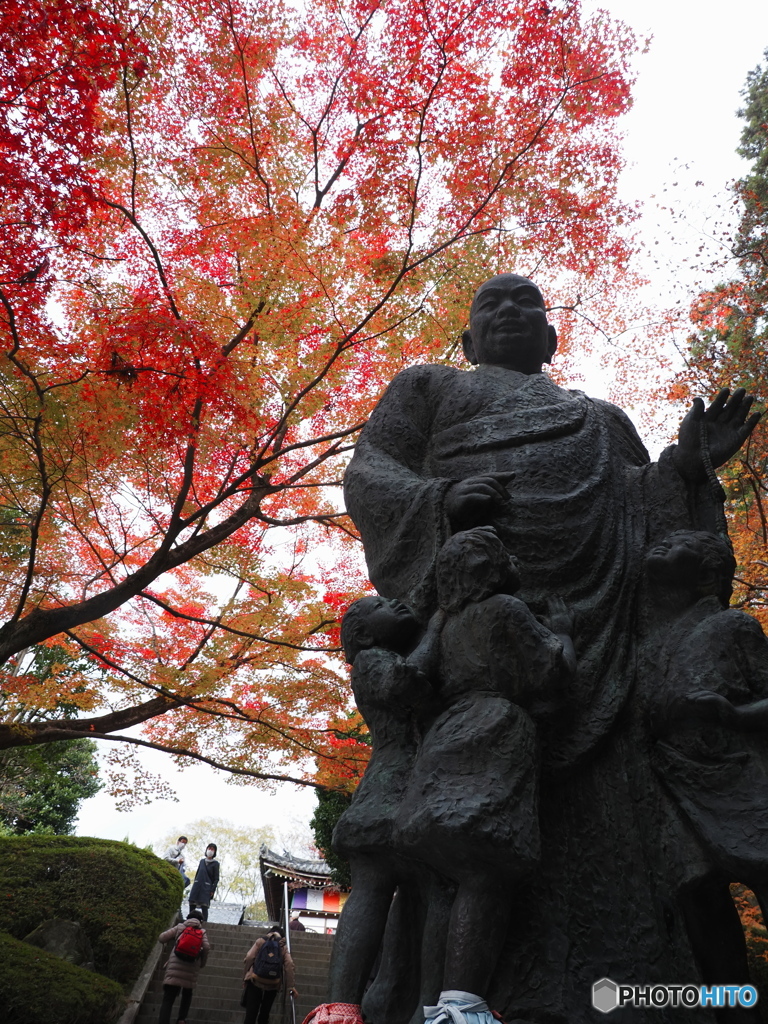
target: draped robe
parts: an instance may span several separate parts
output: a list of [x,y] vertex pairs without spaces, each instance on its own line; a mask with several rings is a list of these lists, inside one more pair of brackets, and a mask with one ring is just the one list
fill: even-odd
[[360,438],[344,480],[347,507],[362,536],[370,578],[381,594],[403,600],[425,619],[435,607],[433,572],[435,556],[452,531],[444,507],[449,485],[471,476],[490,474],[504,477],[509,499],[489,519],[520,567],[522,585],[518,596],[538,614],[546,613],[547,598],[559,594],[574,612],[578,624],[575,637],[579,665],[575,687],[576,716],[544,753],[546,762],[568,766],[590,752],[610,728],[627,695],[638,582],[646,544],[658,534],[698,523],[692,498],[675,469],[670,449],[653,465],[630,420],[615,406],[557,386],[546,374],[524,375],[503,367],[486,365],[470,372],[442,366],[417,366],[399,373],[380,400]]
[[[620,983],[689,982],[698,975],[676,901],[675,879],[666,871],[663,846],[677,841],[674,835],[654,836],[646,806],[659,800],[658,783],[628,698],[634,685],[636,652],[648,629],[642,582],[642,558],[649,543],[675,529],[714,529],[714,503],[708,488],[686,484],[677,471],[671,447],[653,464],[629,419],[615,406],[560,387],[544,374],[525,375],[491,364],[470,371],[431,365],[408,368],[393,380],[364,428],[344,480],[347,507],[362,536],[370,577],[381,594],[407,602],[425,622],[435,608],[434,569],[436,554],[452,530],[444,506],[451,483],[489,473],[503,480],[508,497],[488,518],[519,565],[522,584],[518,595],[537,614],[545,613],[549,596],[560,595],[576,615],[574,634],[578,665],[567,722],[541,731],[540,864],[529,886],[509,894],[515,905],[513,921],[489,996],[490,1003],[515,1023],[586,1024],[595,1018],[590,1001],[591,985],[605,975]],[[690,1024],[714,1021],[712,1010],[635,1010],[637,1024],[683,1020]]]

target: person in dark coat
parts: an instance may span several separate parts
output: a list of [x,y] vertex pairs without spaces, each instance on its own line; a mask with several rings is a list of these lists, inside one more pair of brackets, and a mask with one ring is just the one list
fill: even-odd
[[[258,938],[248,951],[244,959],[245,969],[245,988],[243,1004],[246,1010],[244,1024],[267,1024],[271,1008],[278,993],[283,986],[297,998],[298,992],[295,987],[295,966],[290,954],[281,928],[275,926],[263,937]],[[252,969],[260,951],[267,939],[278,939],[282,966],[281,976],[273,980],[255,975]]]
[[201,924],[202,914],[201,910],[190,910],[187,920],[161,933],[158,940],[162,943],[172,941],[174,949],[178,939],[186,927],[198,928],[202,930],[202,950],[200,956],[193,962],[183,960],[172,951],[166,964],[163,982],[163,999],[157,1024],[170,1024],[171,1011],[176,997],[181,993],[177,1024],[186,1024],[186,1018],[200,970],[205,965],[210,947],[206,933]]
[[208,920],[208,909],[213,898],[219,881],[220,869],[219,863],[216,859],[217,845],[211,842],[206,849],[204,858],[200,860],[192,887],[189,896],[189,906],[190,912],[197,908],[201,909],[203,922]]

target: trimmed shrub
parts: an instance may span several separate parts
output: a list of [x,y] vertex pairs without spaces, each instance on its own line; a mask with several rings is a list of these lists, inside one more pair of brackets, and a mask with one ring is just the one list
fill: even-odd
[[55,917],[77,921],[83,926],[93,947],[96,971],[123,984],[130,984],[138,977],[147,955],[180,903],[183,891],[181,876],[170,864],[146,851],[125,843],[78,837],[32,835],[4,839],[0,866],[0,929],[21,940],[42,922]]
[[0,933],[0,1004],[4,1009],[3,1024],[110,1024],[118,1018],[125,1005],[122,987],[118,983],[93,972],[77,967],[54,955],[15,939],[8,934]]

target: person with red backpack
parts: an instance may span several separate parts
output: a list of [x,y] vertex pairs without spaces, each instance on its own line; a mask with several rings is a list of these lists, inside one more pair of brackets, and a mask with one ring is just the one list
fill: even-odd
[[208,938],[202,926],[202,914],[200,910],[191,910],[187,920],[163,932],[159,937],[159,942],[173,941],[173,948],[166,964],[163,982],[163,995],[158,1024],[170,1024],[171,1011],[176,997],[181,993],[177,1024],[186,1024],[186,1018],[191,1002],[193,990],[196,984],[200,969],[205,965],[210,947]]
[[271,1008],[278,993],[284,985],[294,998],[298,997],[298,992],[294,986],[295,978],[295,966],[283,936],[283,930],[275,924],[266,935],[257,939],[245,956],[244,992],[241,1003],[246,1009],[244,1024],[267,1024]]

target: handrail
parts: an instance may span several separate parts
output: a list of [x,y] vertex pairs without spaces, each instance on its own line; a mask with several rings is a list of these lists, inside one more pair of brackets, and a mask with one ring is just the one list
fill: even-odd
[[285,933],[286,947],[288,952],[291,953],[290,930],[290,920],[288,902],[288,883],[284,879],[283,886],[283,926]]
[[[283,926],[285,935],[286,949],[290,956],[291,952],[290,919],[288,885],[287,881],[283,881],[283,904],[282,908]],[[296,1014],[295,999],[292,989],[288,993],[290,1004],[290,1024],[296,1024]]]

